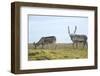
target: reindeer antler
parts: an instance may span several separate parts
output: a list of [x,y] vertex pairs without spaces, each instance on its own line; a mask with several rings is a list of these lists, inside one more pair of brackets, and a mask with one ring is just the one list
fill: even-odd
[[70,30],[68,25],[68,32],[70,35]]
[[75,26],[74,35],[76,33],[77,27],[78,26]]

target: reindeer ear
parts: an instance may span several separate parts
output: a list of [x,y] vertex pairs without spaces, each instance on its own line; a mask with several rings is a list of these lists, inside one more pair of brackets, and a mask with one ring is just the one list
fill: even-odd
[[77,27],[78,26],[75,26],[74,35],[76,33]]

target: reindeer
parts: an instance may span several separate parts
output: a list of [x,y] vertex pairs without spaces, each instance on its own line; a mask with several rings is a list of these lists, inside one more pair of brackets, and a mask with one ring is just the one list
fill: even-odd
[[33,45],[35,46],[35,50],[39,45],[43,45],[42,46],[43,49],[45,45],[52,44],[56,43],[56,37],[54,36],[51,36],[47,37],[42,37],[36,44],[34,41]]
[[83,47],[85,47],[85,44],[87,47],[87,36],[82,34],[81,35],[79,34],[75,34],[77,29],[77,26],[75,26],[75,29],[73,34],[70,33],[70,30],[68,25],[68,33],[70,37],[70,39],[71,39],[73,43],[73,48],[75,44],[77,48],[78,47],[78,43],[83,43]]

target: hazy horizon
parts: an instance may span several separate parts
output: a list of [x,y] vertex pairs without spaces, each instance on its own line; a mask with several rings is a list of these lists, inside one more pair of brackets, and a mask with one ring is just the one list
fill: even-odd
[[69,36],[68,31],[68,26],[70,27],[70,31],[72,34],[76,25],[77,27],[76,34],[82,34],[87,35],[88,38],[88,17],[75,17],[67,16],[63,17],[59,16],[44,16],[40,15],[42,16],[34,15],[29,15],[29,25],[28,23],[29,28],[28,31],[29,29],[28,36],[29,34],[28,42],[30,43],[37,42],[42,38],[40,37],[55,36],[56,38],[56,43],[70,43],[72,42]]

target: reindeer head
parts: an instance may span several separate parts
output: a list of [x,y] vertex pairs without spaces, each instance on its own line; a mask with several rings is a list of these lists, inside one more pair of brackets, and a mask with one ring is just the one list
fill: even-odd
[[73,33],[70,33],[70,29],[68,25],[68,33],[72,41],[73,39],[73,38],[75,35],[77,28],[77,26],[75,26],[75,29]]
[[37,45],[34,41],[33,44],[33,45],[36,50]]

